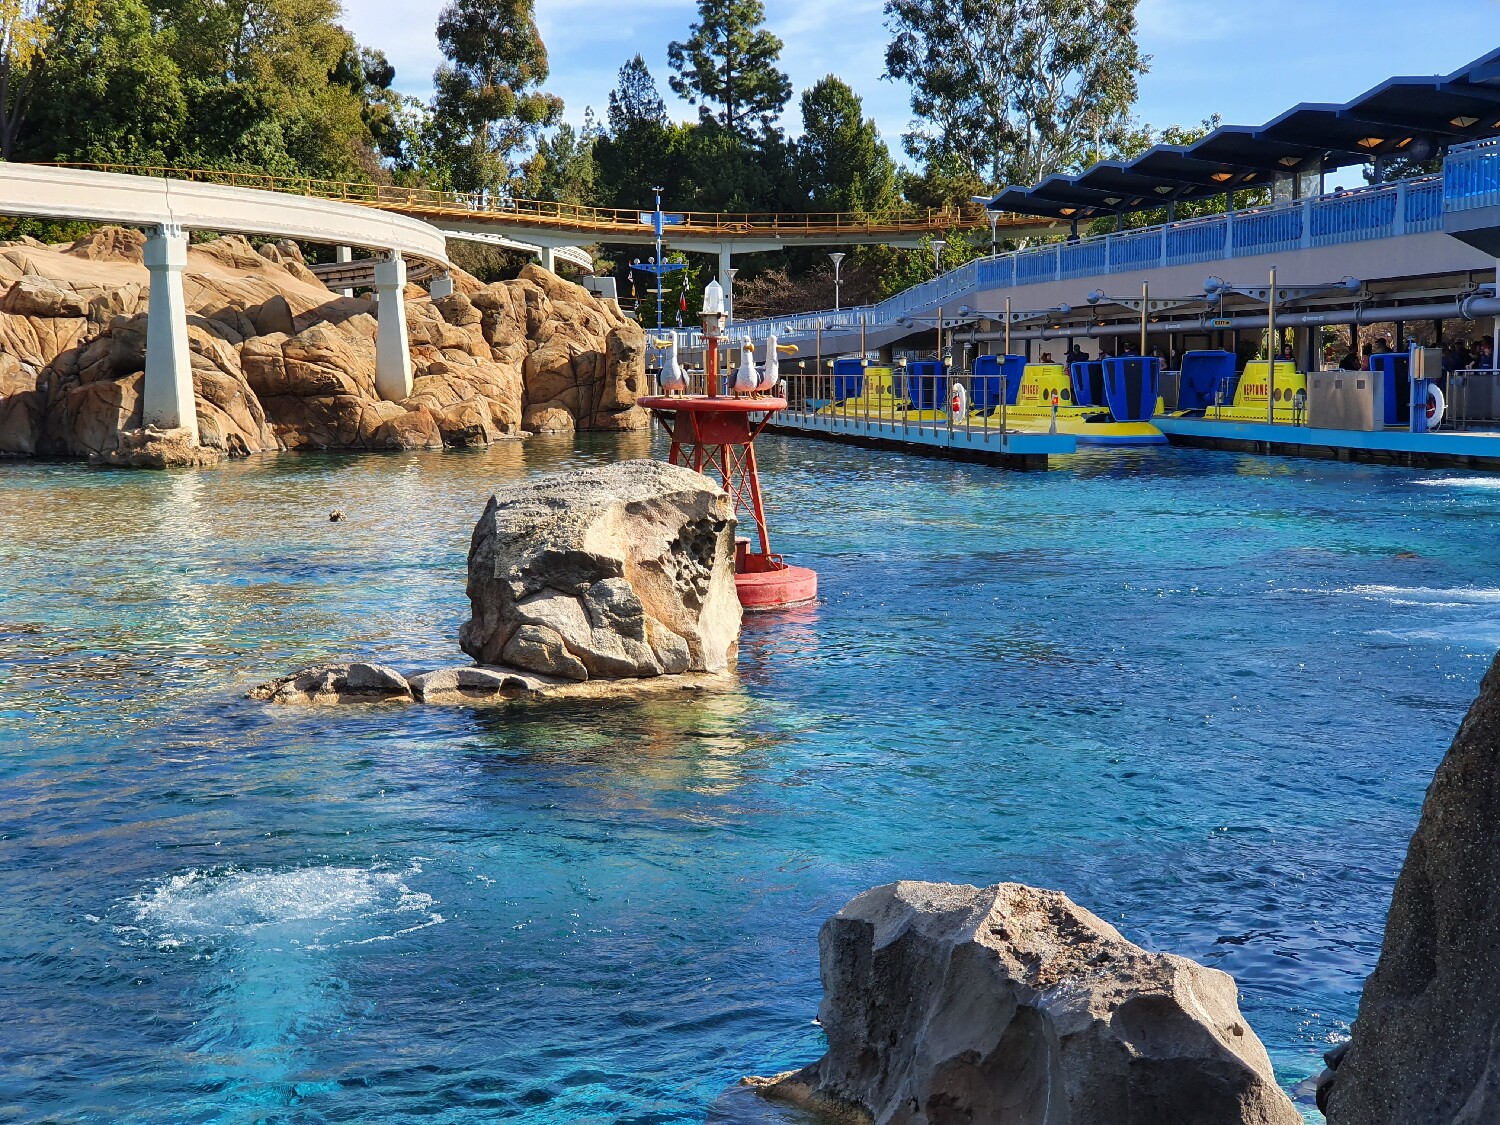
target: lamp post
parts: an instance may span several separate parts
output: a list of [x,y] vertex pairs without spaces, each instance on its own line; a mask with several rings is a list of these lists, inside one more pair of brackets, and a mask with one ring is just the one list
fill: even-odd
[[728,282],[728,288],[726,292],[726,322],[732,323],[734,306],[733,287],[734,279],[738,272],[738,267],[731,267],[725,271]]
[[946,246],[946,240],[934,239],[931,243],[935,258],[935,276],[941,273],[941,256],[943,248]]
[[840,269],[842,260],[847,256],[842,252],[829,252],[828,257],[834,266],[835,272],[835,312],[840,311]]
[[652,263],[658,267],[655,277],[657,316],[657,332],[661,332],[663,325],[663,298],[664,276],[659,267],[663,260],[662,244],[663,240],[663,223],[661,207],[661,187],[652,187],[655,197],[654,227],[655,241],[655,256]]

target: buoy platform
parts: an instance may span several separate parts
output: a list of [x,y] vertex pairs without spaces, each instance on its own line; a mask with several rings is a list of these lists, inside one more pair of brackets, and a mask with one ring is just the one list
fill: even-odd
[[736,586],[742,608],[747,611],[767,611],[805,603],[817,598],[817,574],[812,569],[790,565],[771,550],[753,442],[774,414],[788,407],[786,398],[764,395],[737,397],[718,395],[653,395],[640,398],[637,404],[650,410],[671,436],[670,463],[718,474],[738,514],[744,509],[755,524],[755,538],[741,537],[736,542]]

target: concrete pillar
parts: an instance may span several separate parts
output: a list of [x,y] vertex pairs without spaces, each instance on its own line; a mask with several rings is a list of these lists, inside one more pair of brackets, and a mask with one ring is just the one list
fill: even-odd
[[[335,262],[341,264],[346,264],[352,262],[352,246],[335,246]],[[353,289],[342,289],[338,291],[342,297],[353,297]]]
[[144,425],[167,429],[181,428],[190,431],[192,444],[198,445],[199,437],[186,322],[187,318],[182,273],[187,262],[188,238],[180,226],[163,225],[149,235],[144,248],[144,260],[150,279],[142,416]]
[[732,279],[729,272],[732,266],[730,246],[721,244],[718,248],[718,282],[726,294],[730,293],[732,285]]
[[454,283],[450,273],[444,272],[433,279],[429,286],[429,294],[432,299],[436,300],[453,295],[454,291]]
[[555,265],[555,256],[554,247],[545,245],[540,248],[540,264],[542,268],[550,272],[556,272]]
[[382,399],[401,403],[410,395],[412,388],[412,374],[404,300],[404,290],[406,283],[406,266],[399,253],[393,251],[389,257],[377,261],[375,267],[375,285],[377,296],[377,350],[375,380],[376,390]]

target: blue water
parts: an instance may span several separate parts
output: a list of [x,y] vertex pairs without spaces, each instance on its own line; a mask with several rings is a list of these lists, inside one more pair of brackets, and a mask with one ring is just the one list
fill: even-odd
[[252,684],[308,661],[357,653],[413,669],[454,659],[469,531],[493,485],[528,474],[648,451],[639,435],[510,445],[479,453],[335,457],[295,456],[194,474],[109,474],[54,463],[0,465],[0,1119],[132,1122],[748,1122],[762,1112],[731,1084],[816,1058],[817,927],[858,890],[895,878],[1027,882],[1062,889],[1142,943],[1228,969],[1288,1088],[1320,1068],[1319,1053],[1347,1033],[1424,788],[1500,639],[1500,478],[1167,450],[1082,455],[1045,474],[1020,474],[780,438],[762,442],[778,548],[821,571],[818,606],[746,623],[739,692],[700,701],[479,710],[425,708],[274,709],[242,698]]

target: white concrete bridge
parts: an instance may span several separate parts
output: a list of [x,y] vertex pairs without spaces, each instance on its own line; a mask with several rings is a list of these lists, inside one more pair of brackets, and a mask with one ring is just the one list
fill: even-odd
[[47,166],[6,164],[0,167],[0,214],[56,220],[122,224],[147,230],[144,263],[150,276],[143,404],[144,425],[188,429],[197,441],[197,421],[187,333],[187,315],[182,276],[187,261],[188,231],[199,230],[326,243],[374,251],[373,286],[377,295],[377,334],[376,389],[383,399],[402,401],[411,393],[412,375],[404,301],[408,259],[444,271],[448,266],[444,234],[427,222],[348,203],[229,186]]

